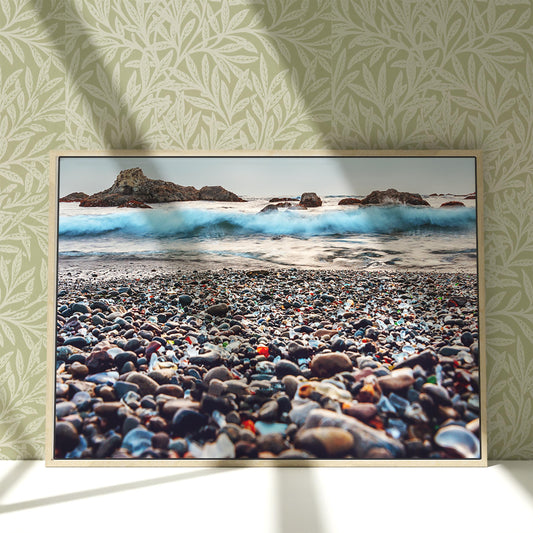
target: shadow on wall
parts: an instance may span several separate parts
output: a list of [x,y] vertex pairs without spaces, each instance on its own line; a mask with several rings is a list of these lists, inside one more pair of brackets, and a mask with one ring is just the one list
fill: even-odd
[[[311,469],[289,469],[281,468],[275,470],[280,514],[280,532],[287,533],[297,530],[309,533],[320,533],[323,529],[321,513]],[[76,492],[65,496],[65,502],[102,494],[129,490],[144,486],[173,482],[182,479],[217,474],[216,468],[191,473],[175,475],[149,481],[118,485],[102,489]],[[114,139],[109,128],[97,128],[98,119],[94,114],[85,118],[93,122],[94,130],[103,132],[101,146],[110,149],[147,149],[153,147],[154,140],[144,138],[134,122],[132,113],[125,111],[123,119],[131,122],[127,125],[131,131],[137,131],[137,142],[135,146],[124,146],[120,139]],[[99,71],[108,75],[107,86],[117,91],[108,96],[113,101],[121,101],[119,85],[113,82],[105,65],[103,56],[96,47],[88,29],[83,35],[83,25],[78,25],[82,33],[84,45],[83,53],[84,57],[96,57]],[[90,101],[92,96],[82,81],[72,74],[71,66],[66,64],[66,52],[62,42],[55,41],[65,63],[68,80],[74,92],[81,95],[84,100]],[[26,509],[53,503],[57,498],[45,498],[31,502],[18,504],[14,506],[4,506],[2,512]],[[284,47],[290,46],[290,36],[295,28],[290,27],[278,28],[270,35],[272,44],[276,47],[276,39],[282,39]],[[305,74],[301,69],[285,60],[285,64],[280,64],[279,69],[299,70],[298,75],[291,79],[299,80]],[[269,23],[267,9],[262,10],[264,17],[263,22],[265,37],[269,39]],[[303,90],[297,95],[303,99],[307,107],[316,107],[316,102],[306,101],[307,92]],[[321,123],[324,139],[330,134],[328,121]],[[34,6],[37,11],[42,8],[42,3],[35,1]],[[257,4],[252,4],[257,10],[261,7]],[[93,107],[89,105],[88,109],[94,112]],[[13,472],[13,478],[19,474]],[[280,53],[280,57],[284,57],[284,53]],[[73,8],[71,14],[75,13]]]

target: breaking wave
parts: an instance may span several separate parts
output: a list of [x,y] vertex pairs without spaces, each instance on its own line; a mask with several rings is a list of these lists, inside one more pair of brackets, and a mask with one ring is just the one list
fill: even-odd
[[88,237],[109,234],[135,237],[209,238],[255,235],[282,236],[317,236],[359,234],[389,234],[419,231],[460,231],[475,230],[476,213],[474,208],[464,207],[449,209],[403,206],[371,206],[346,210],[326,211],[298,211],[284,210],[268,213],[249,213],[231,210],[182,209],[123,212],[100,215],[80,215],[60,217],[58,234],[62,237]]

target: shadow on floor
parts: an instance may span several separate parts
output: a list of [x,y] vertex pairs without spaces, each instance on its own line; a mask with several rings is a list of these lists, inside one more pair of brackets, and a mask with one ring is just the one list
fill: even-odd
[[531,462],[525,461],[506,461],[503,463],[493,462],[489,463],[489,466],[499,466],[505,470],[520,486],[523,490],[527,492],[529,497],[533,500],[533,477],[532,473]]
[[325,531],[321,507],[316,488],[316,480],[312,468],[277,468],[275,474],[275,488],[278,502],[279,522],[278,529],[279,533],[292,533],[298,531],[308,533],[321,533]]
[[35,464],[34,461],[16,461],[8,472],[0,481],[0,501],[6,493],[22,480],[32,467]]
[[[138,489],[186,480],[208,476],[219,473],[227,472],[229,468],[206,468],[162,477],[142,480],[105,487],[98,487],[93,489],[31,500],[7,505],[0,505],[0,514],[26,510],[49,505],[60,504],[93,497],[113,494],[125,491]],[[17,465],[6,477],[8,482],[12,484],[15,476],[20,472]],[[2,489],[0,495],[4,494],[10,486],[3,487],[6,479],[2,480]],[[32,465],[29,461],[30,465],[24,468],[25,471]]]

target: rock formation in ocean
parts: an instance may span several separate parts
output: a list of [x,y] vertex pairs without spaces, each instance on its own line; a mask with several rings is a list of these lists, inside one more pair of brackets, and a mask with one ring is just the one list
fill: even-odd
[[59,199],[59,202],[80,202],[84,200],[89,197],[89,195],[83,192],[73,192]]
[[107,207],[134,206],[137,201],[145,204],[203,200],[233,202],[240,202],[245,201],[233,193],[219,186],[206,186],[199,190],[192,186],[182,186],[168,181],[148,179],[139,167],[121,171],[111,187],[103,191],[91,195],[80,202],[80,207]]
[[322,201],[315,192],[310,192],[308,193],[303,193],[300,200],[299,205],[306,208],[311,207],[319,207],[322,205]]
[[364,198],[361,202],[362,205],[376,205],[399,204],[403,204],[419,206],[431,206],[428,202],[422,198],[420,194],[405,192],[400,192],[392,188],[385,191],[374,191]]
[[449,201],[441,204],[440,208],[461,207],[465,207],[465,205],[463,202],[457,201]]
[[338,203],[338,205],[354,205],[361,204],[361,200],[357,198],[342,198]]

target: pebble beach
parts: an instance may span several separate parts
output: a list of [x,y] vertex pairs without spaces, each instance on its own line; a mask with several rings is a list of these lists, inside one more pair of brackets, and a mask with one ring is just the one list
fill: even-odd
[[275,268],[215,268],[204,270],[149,269],[140,267],[111,273],[97,269],[86,275],[72,275],[62,267],[58,281],[54,458],[61,459],[475,459],[480,457],[479,341],[477,275],[469,272],[381,271]]

